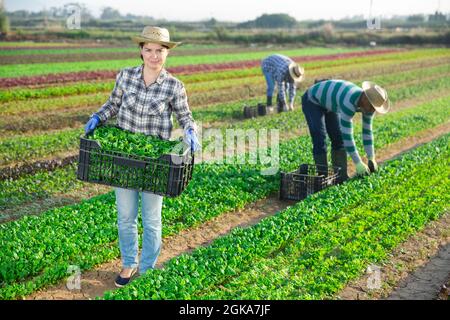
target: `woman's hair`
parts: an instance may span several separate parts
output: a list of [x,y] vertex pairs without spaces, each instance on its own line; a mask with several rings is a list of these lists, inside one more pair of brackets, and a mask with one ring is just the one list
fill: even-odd
[[[146,42],[140,42],[139,45],[140,49],[142,49],[145,43]],[[169,49],[169,47],[165,45],[162,45],[164,48]],[[140,56],[141,60],[143,60],[143,57],[141,53]]]

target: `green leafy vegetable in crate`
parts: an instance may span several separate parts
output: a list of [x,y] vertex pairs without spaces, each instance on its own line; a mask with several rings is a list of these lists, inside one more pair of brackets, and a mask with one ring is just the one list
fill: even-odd
[[95,130],[92,138],[100,143],[102,149],[112,151],[153,158],[158,158],[164,154],[177,154],[181,155],[184,149],[180,147],[180,141],[172,141],[162,140],[156,137],[146,135],[139,133],[134,133],[120,129],[120,128],[109,126],[102,126]]

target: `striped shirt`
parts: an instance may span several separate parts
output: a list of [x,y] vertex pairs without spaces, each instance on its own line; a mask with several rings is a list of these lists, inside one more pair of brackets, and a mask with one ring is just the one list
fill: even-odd
[[[345,149],[352,159],[355,164],[361,162],[361,159],[356,148],[353,132],[353,118],[356,112],[360,111],[357,105],[360,97],[363,91],[360,87],[350,82],[342,80],[327,80],[318,83],[310,87],[307,92],[310,100],[329,111],[337,112],[339,116],[340,126]],[[362,131],[363,144],[366,153],[369,158],[374,157],[373,136],[372,126],[374,113],[362,113],[363,126]]]
[[273,54],[262,60],[261,67],[264,73],[269,73],[277,84],[278,92],[279,99],[282,104],[286,104],[286,98],[285,93],[288,89],[289,97],[289,102],[293,102],[296,92],[296,88],[292,79],[289,73],[289,65],[294,61],[289,58],[283,55],[277,54]]
[[190,110],[188,104],[186,92],[183,83],[174,77],[163,68],[156,81],[148,86],[146,86],[143,78],[143,65],[136,67],[122,69],[117,76],[115,86],[107,102],[96,113],[103,122],[114,116],[117,116],[117,125],[121,128],[133,132],[137,132],[158,137],[166,140],[170,139],[173,125],[172,112],[174,113],[181,127],[185,130],[196,127]]

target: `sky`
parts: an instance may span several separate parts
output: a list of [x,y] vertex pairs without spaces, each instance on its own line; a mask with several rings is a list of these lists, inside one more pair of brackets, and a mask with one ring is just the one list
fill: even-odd
[[107,6],[115,8],[123,14],[131,13],[131,14],[152,16],[157,19],[192,21],[205,20],[213,17],[221,21],[240,22],[254,19],[264,13],[286,13],[299,20],[309,20],[326,19],[335,20],[356,15],[369,16],[372,2],[372,16],[381,16],[388,17],[394,15],[408,15],[422,13],[430,14],[435,12],[438,8],[445,13],[450,13],[450,0],[169,0],[160,1],[144,0],[43,0],[2,0],[7,11],[23,10],[34,11],[39,11],[45,8],[59,7],[72,2],[84,3],[94,16],[99,16],[102,8]]

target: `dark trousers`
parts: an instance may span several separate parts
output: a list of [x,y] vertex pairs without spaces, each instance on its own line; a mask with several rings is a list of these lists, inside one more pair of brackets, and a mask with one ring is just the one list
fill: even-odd
[[316,155],[327,153],[326,137],[327,133],[332,143],[332,150],[340,150],[344,148],[343,141],[339,124],[339,117],[337,113],[329,111],[310,100],[306,91],[302,98],[302,109],[308,125],[313,144],[313,154]]

